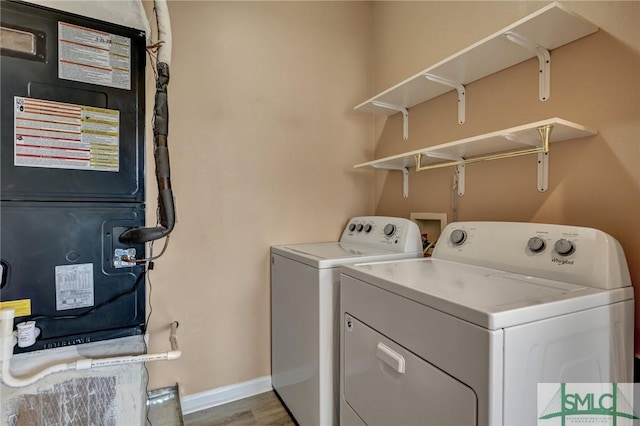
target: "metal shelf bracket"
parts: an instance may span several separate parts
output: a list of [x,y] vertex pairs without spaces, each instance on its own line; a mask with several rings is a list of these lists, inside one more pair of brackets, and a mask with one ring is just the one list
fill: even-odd
[[465,175],[466,177],[465,168],[465,164],[460,164],[456,166],[455,165],[457,179],[456,182],[457,194],[460,196],[464,195],[465,191]]
[[539,97],[540,101],[545,101],[549,99],[550,95],[550,54],[547,49],[537,44],[514,32],[507,32],[503,35],[510,41],[535,53],[538,58],[539,64]]
[[408,121],[409,115],[407,109],[403,107],[377,101],[373,101],[372,104],[377,107],[382,108],[388,109],[401,112],[403,117],[403,139],[404,141],[408,140]]
[[408,198],[409,192],[409,171],[407,167],[382,167],[378,169],[387,170],[394,170],[401,171],[403,174],[403,198]]
[[415,155],[416,167],[416,172],[418,172],[433,168],[437,168],[441,165],[429,166],[421,166],[422,155],[433,158],[436,158],[450,161],[452,163],[444,163],[446,164],[455,166],[457,178],[457,192],[460,196],[464,195],[465,189],[465,161],[463,158],[434,152],[427,152],[425,153],[419,153]]
[[545,192],[548,188],[549,149],[549,142],[550,136],[553,126],[548,125],[546,126],[542,126],[537,129],[541,139],[542,145],[541,152],[538,153],[537,168],[537,183],[539,192]]
[[409,188],[408,184],[409,180],[409,172],[408,168],[402,168],[403,178],[403,198],[407,199],[409,194]]
[[466,175],[465,170],[465,163],[463,158],[444,154],[431,152],[432,153],[426,153],[426,155],[433,158],[437,158],[452,161],[459,162],[455,166],[456,173],[457,179],[457,194],[460,196],[464,195],[465,191],[465,179]]
[[458,97],[458,123],[462,125],[465,121],[465,98],[466,100],[465,88],[463,84],[453,81],[431,74],[424,74],[424,77],[429,80],[437,83],[452,87],[456,89]]

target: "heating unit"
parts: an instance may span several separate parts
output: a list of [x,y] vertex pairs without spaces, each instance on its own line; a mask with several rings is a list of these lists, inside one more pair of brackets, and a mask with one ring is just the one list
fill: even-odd
[[145,320],[144,266],[122,260],[123,256],[144,258],[144,243],[123,243],[118,239],[124,231],[145,225],[144,124],[145,32],[30,4],[3,1],[1,19],[2,42],[1,79],[1,133],[0,180],[1,210],[0,261],[2,272],[1,292],[2,306],[15,308],[17,322],[35,321],[40,334],[33,345],[16,348],[16,352],[62,347],[112,338],[142,334]]
[[[83,424],[92,421],[102,424],[143,424],[145,420],[144,400],[145,390],[143,362],[177,359],[181,356],[176,337],[177,322],[171,323],[170,352],[148,355],[142,336],[145,326],[145,243],[166,236],[173,228],[174,221],[167,148],[168,120],[166,94],[171,43],[162,43],[154,60],[156,73],[156,100],[154,110],[154,153],[159,194],[158,227],[145,227],[145,165],[144,146],[146,31],[25,2],[1,1],[0,6],[0,205],[0,361],[2,368],[0,422],[10,424]],[[103,14],[113,21],[146,21],[142,3],[122,2],[115,12]],[[170,41],[167,4],[157,0],[154,9],[158,22],[159,40]],[[97,3],[90,8],[92,12],[104,11],[105,4]],[[70,2],[51,5],[72,8]]]

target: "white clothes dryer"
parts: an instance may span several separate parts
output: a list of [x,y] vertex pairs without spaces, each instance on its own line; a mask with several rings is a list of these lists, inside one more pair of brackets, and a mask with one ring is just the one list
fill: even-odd
[[431,258],[344,266],[341,275],[341,347],[340,420],[342,425],[541,425],[537,402],[537,383],[613,383],[632,382],[634,306],[630,276],[622,248],[614,238],[600,231],[580,227],[523,223],[485,222],[461,222],[448,225],[443,232]]
[[271,275],[272,385],[299,425],[338,425],[339,397],[338,387],[339,377],[339,281],[341,265],[418,257],[422,256],[422,238],[417,224],[407,219],[390,217],[371,216],[351,218],[338,242],[332,242],[275,246],[271,247]]

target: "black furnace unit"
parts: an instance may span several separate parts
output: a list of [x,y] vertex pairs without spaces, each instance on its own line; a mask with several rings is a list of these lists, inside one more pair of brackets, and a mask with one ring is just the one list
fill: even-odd
[[0,298],[3,307],[13,307],[16,311],[16,323],[34,320],[41,332],[34,346],[15,350],[19,352],[73,345],[143,333],[145,325],[145,268],[129,261],[131,255],[144,258],[145,244],[123,244],[117,238],[126,230],[145,226],[144,92],[145,78],[145,32],[26,3],[0,1],[1,46],[0,69],[1,90],[0,167],[0,271],[2,276]]

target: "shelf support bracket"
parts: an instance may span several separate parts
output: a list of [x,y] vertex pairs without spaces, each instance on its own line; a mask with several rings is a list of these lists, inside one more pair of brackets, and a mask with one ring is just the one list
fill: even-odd
[[535,53],[538,58],[539,64],[539,97],[540,101],[545,101],[549,99],[550,95],[550,54],[547,49],[537,44],[514,32],[506,32],[504,35],[508,40],[522,47]]
[[455,166],[456,173],[457,179],[457,194],[460,196],[464,195],[465,191],[465,175],[466,177],[465,168],[465,164],[460,164]]
[[424,74],[425,78],[431,81],[451,87],[456,89],[458,97],[458,123],[462,125],[465,121],[465,98],[466,100],[465,88],[463,84],[446,79],[432,74]]
[[439,165],[434,166],[422,166],[421,163],[423,155],[428,157],[449,160],[451,165],[455,166],[457,178],[457,192],[459,196],[464,195],[465,189],[465,166],[466,162],[463,158],[434,152],[427,152],[425,153],[421,153],[415,154],[416,172],[418,172],[434,168],[438,168]]
[[553,128],[551,125],[547,125],[536,128],[540,136],[542,145],[541,150],[538,154],[537,167],[537,183],[539,192],[545,192],[548,188],[548,180],[549,146],[550,135]]
[[408,198],[409,186],[408,187],[409,179],[409,172],[408,168],[404,167],[380,167],[377,169],[386,170],[394,170],[401,171],[403,174],[403,198]]
[[373,101],[372,104],[377,107],[401,112],[403,119],[403,140],[406,141],[408,140],[408,121],[409,115],[407,109],[403,107],[377,101]]
[[408,168],[402,168],[401,170],[403,174],[403,198],[407,199],[409,194],[409,188],[408,184],[409,180],[409,172]]

